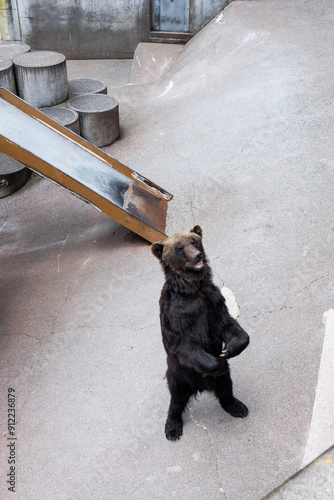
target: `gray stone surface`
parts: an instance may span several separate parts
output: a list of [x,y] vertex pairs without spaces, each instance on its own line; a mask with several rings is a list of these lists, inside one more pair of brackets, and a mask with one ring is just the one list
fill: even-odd
[[70,97],[74,97],[79,95],[88,94],[94,94],[98,93],[107,94],[107,88],[105,84],[101,81],[96,79],[90,78],[80,78],[76,79],[68,81],[69,91]]
[[56,105],[65,101],[68,97],[68,81],[66,65],[66,59],[64,55],[53,51],[34,51],[17,55],[13,59],[17,90],[19,96],[34,107],[43,107]]
[[0,153],[0,174],[9,174],[25,168],[25,165],[17,161],[1,152]]
[[30,175],[31,171],[23,164],[0,152],[0,199],[4,198],[10,195],[20,189],[27,181]]
[[69,101],[68,106],[73,109],[79,114],[80,130],[81,135],[90,142],[99,147],[105,146],[109,145],[119,138],[119,105],[117,100],[109,95],[101,94],[87,94],[75,97]]
[[12,59],[17,55],[23,53],[30,51],[30,46],[24,43],[17,41],[1,41],[0,44],[0,57]]
[[59,106],[55,106],[53,107],[45,108],[41,108],[42,112],[58,123],[64,126],[78,134],[80,134],[80,130],[79,117],[78,113],[75,110]]
[[[1,393],[5,399],[8,387],[16,388],[19,479],[17,499],[71,498],[122,499],[261,499],[302,468],[319,388],[325,331],[323,315],[333,307],[333,207],[332,103],[333,55],[332,4],[326,1],[296,0],[288,0],[236,1],[192,40],[168,72],[153,85],[118,87],[105,74],[113,75],[104,63],[79,63],[68,70],[76,77],[94,76],[106,82],[110,93],[120,101],[121,139],[105,150],[175,195],[168,210],[168,234],[202,224],[204,241],[217,283],[233,291],[240,307],[239,321],[251,335],[251,344],[243,354],[230,362],[236,395],[248,405],[250,413],[246,420],[237,420],[224,413],[211,395],[203,394],[186,410],[184,434],[179,443],[166,442],[163,431],[168,402],[165,374],[165,357],[159,333],[158,298],[164,278],[146,242],[53,184],[35,177],[19,192],[1,202],[1,324]],[[310,497],[325,500],[332,487],[326,472]],[[333,422],[333,408],[322,416],[329,429]],[[296,486],[302,495],[306,482]],[[0,468],[6,471],[6,454]]]
[[4,88],[9,91],[13,93],[16,93],[16,88],[14,71],[13,64],[11,60],[12,59],[1,58],[0,56],[0,87]]

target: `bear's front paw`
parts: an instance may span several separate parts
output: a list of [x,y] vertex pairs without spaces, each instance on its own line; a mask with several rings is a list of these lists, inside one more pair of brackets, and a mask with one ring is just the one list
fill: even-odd
[[176,420],[169,418],[168,418],[166,422],[165,429],[165,433],[168,440],[176,441],[177,440],[182,436],[183,428],[183,424],[182,420]]
[[227,359],[231,358],[238,355],[239,354],[244,350],[247,344],[237,339],[233,339],[230,341],[223,347],[222,352],[220,355],[220,357]]

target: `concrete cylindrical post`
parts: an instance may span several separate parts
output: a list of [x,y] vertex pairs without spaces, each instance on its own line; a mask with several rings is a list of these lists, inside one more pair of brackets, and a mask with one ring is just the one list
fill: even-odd
[[80,135],[79,114],[74,110],[69,108],[61,107],[53,107],[49,108],[41,108],[41,111],[49,117],[65,127]]
[[119,137],[119,105],[116,99],[104,94],[93,94],[89,95],[81,95],[70,100],[69,107],[78,112],[79,116],[81,135],[93,144],[99,147],[106,146],[116,141]]
[[23,164],[0,152],[0,198],[3,198],[13,193],[22,187],[27,181],[29,177],[31,171]]
[[6,59],[0,58],[0,87],[2,87],[11,92],[15,94],[16,92],[15,78],[13,64],[11,60],[10,59]]
[[70,99],[80,95],[89,94],[107,94],[107,86],[101,81],[96,79],[90,78],[80,78],[76,79],[68,81],[69,87],[69,91]]
[[59,53],[47,51],[35,51],[18,55],[13,58],[18,95],[32,106],[37,107],[52,106],[64,102],[68,97],[68,82],[65,56]]
[[16,41],[10,41],[6,42],[0,42],[0,58],[12,59],[17,55],[31,51],[30,50],[30,46],[24,43]]

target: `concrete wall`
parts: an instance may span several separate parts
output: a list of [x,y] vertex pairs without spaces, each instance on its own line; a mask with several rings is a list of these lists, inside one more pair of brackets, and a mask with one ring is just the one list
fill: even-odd
[[[149,41],[151,26],[151,0],[0,0],[0,40],[19,40],[30,45],[33,50],[55,50],[64,54],[70,59],[131,58],[138,43],[144,41]],[[224,7],[232,0],[191,0],[190,17],[191,31],[195,33],[210,20]]]
[[139,41],[148,39],[147,34],[150,27],[150,12],[148,2],[141,0],[18,0],[22,40],[34,49],[57,50],[63,53],[69,58],[121,58],[131,57]]

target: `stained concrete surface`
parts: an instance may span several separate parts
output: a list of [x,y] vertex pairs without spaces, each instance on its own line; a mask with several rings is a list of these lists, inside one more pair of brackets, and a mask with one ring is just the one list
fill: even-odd
[[[235,1],[188,44],[176,62],[157,83],[125,86],[107,81],[109,94],[119,98],[122,136],[106,151],[174,194],[168,213],[168,234],[202,224],[205,245],[218,284],[224,284],[235,293],[240,307],[239,321],[251,335],[250,348],[230,363],[236,394],[251,410],[246,420],[232,419],[208,393],[191,402],[185,414],[184,435],[179,443],[169,443],[162,434],[168,403],[168,394],[164,378],[165,358],[159,333],[158,298],[164,277],[146,242],[48,181],[34,177],[20,192],[1,201],[1,291],[2,401],[6,402],[8,386],[17,391],[17,498],[181,499],[261,499],[303,467],[317,400],[326,333],[324,313],[333,309],[333,119],[333,58],[332,5],[326,1]],[[69,78],[111,76],[109,62],[74,62],[69,67]],[[307,453],[310,461],[333,443],[333,408],[321,409],[327,433],[319,447]],[[325,483],[320,481],[316,498],[328,499]],[[4,474],[8,468],[5,449],[0,467]],[[1,422],[5,434],[7,421]]]
[[319,457],[312,463],[301,471],[279,488],[267,496],[265,500],[331,500],[334,495],[334,448],[332,448]]

